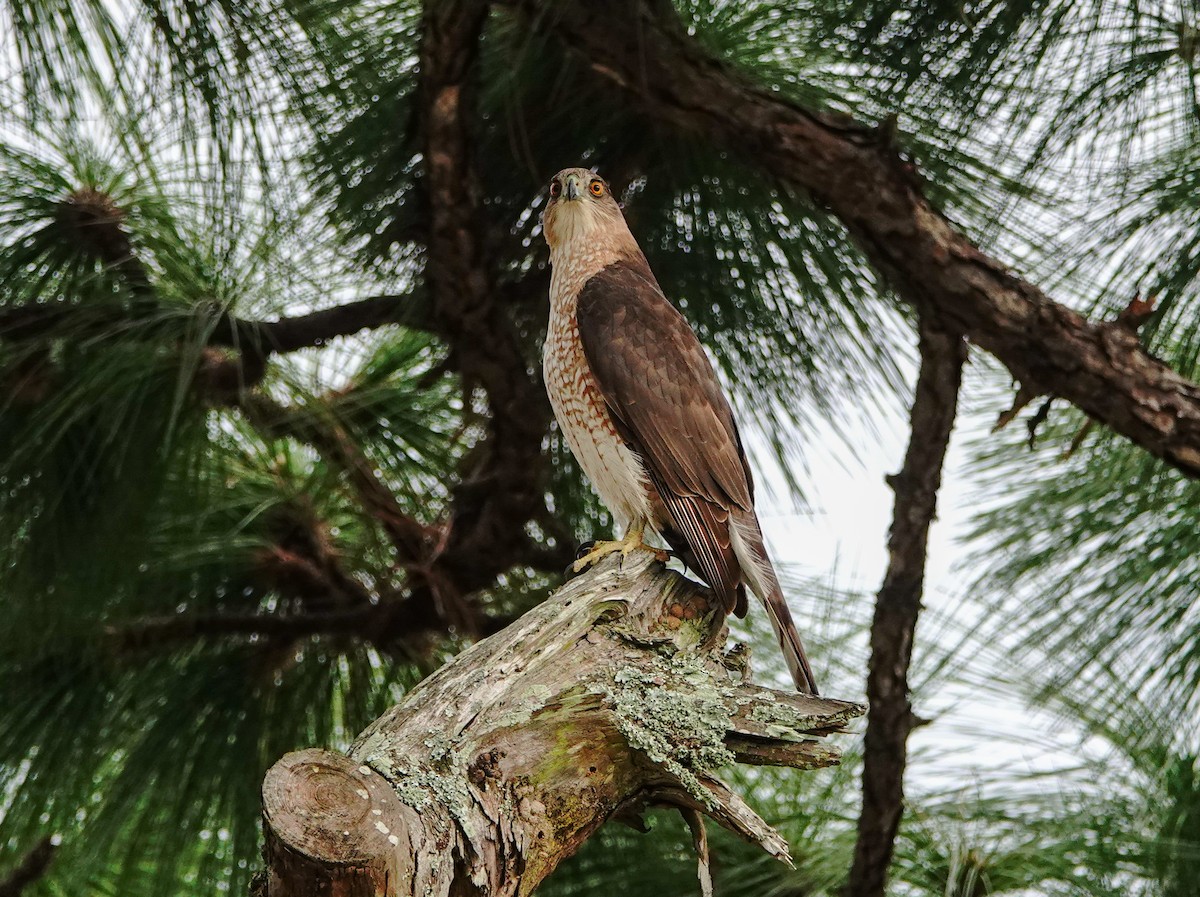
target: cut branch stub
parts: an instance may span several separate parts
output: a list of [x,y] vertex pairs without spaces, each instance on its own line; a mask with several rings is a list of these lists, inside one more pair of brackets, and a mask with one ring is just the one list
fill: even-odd
[[422,829],[413,809],[401,803],[387,780],[366,766],[341,755],[321,750],[306,750],[288,754],[269,770],[263,784],[263,814],[266,839],[265,852],[269,869],[268,892],[309,897],[334,893],[342,897],[369,897],[386,892],[387,883],[412,877],[411,860],[408,839],[410,829]]
[[[268,775],[264,796],[270,895],[352,894],[329,870],[342,869],[372,883],[385,895],[528,894],[611,816],[630,817],[649,804],[700,812],[787,862],[787,843],[713,774],[734,760],[807,769],[836,764],[839,752],[814,740],[864,712],[860,705],[775,691],[744,682],[742,661],[722,652],[726,632],[704,589],[659,565],[648,553],[606,560],[503,631],[475,645],[430,677],[360,735],[346,760],[320,751],[288,755]],[[324,790],[314,815],[310,786],[292,796],[286,783],[307,765],[338,770],[346,784]],[[290,875],[305,868],[321,870],[321,883]],[[339,794],[350,806],[335,809]]]

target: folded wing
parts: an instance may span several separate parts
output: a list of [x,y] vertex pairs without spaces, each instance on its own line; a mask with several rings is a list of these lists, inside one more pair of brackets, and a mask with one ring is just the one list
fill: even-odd
[[753,485],[733,416],[718,379],[695,334],[680,313],[663,295],[643,256],[611,264],[589,279],[578,296],[577,317],[585,357],[620,433],[638,454],[669,516],[674,532],[663,535],[684,540],[701,576],[724,599],[728,610],[744,614],[743,574],[732,544],[732,518],[752,514]]

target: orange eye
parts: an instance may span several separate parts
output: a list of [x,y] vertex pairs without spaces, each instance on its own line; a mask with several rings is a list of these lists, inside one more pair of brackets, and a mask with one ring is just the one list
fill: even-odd
[[560,182],[555,180],[550,183],[549,193],[552,198],[556,198],[562,193],[562,186]]
[[603,182],[599,180],[592,180],[589,186],[590,192],[597,197],[603,196],[605,192],[605,188]]

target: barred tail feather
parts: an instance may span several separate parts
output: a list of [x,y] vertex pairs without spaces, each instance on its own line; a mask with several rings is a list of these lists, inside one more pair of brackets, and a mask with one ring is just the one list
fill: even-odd
[[747,518],[731,519],[731,544],[750,588],[764,605],[798,692],[815,695],[819,694],[809,661],[766,550],[764,541],[757,521],[752,514]]

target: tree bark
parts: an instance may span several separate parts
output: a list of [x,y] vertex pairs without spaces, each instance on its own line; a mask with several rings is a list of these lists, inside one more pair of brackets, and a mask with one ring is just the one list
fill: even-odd
[[586,58],[596,73],[627,94],[658,122],[669,122],[738,153],[787,184],[804,189],[816,203],[836,215],[906,303],[937,318],[996,356],[1023,385],[1037,394],[1056,394],[1189,476],[1200,477],[1200,388],[1149,354],[1129,330],[1112,323],[1093,323],[1057,302],[973,245],[924,195],[914,166],[898,157],[889,128],[869,128],[846,117],[812,111],[739,77],[686,34],[670,4],[659,0],[608,0],[604,3],[505,0],[540,27],[551,31]]
[[[473,646],[426,680],[358,737],[346,758],[320,750],[287,755],[268,772],[263,790],[269,896],[372,895],[527,895],[609,818],[633,819],[647,805],[676,807],[696,826],[701,813],[789,863],[788,848],[782,837],[714,776],[714,770],[734,761],[809,769],[838,763],[838,749],[816,740],[864,712],[861,705],[761,688],[746,680],[744,655],[723,652],[727,629],[707,590],[664,568],[645,552],[623,559],[612,556],[503,631]],[[702,830],[695,842],[705,852]]]
[[499,301],[501,292],[487,240],[488,213],[474,149],[475,104],[481,36],[489,8],[485,0],[438,0],[424,5],[417,102],[423,152],[422,197],[428,208],[426,281],[435,328],[451,347],[451,362],[468,386],[483,388],[491,410],[486,439],[475,453],[479,461],[471,475],[453,487],[453,505],[448,537],[438,564],[441,573],[462,595],[489,585],[523,553],[530,541],[524,525],[545,507],[543,446],[552,413],[536,367],[525,358],[518,333],[509,312]]
[[895,493],[894,517],[888,543],[889,565],[877,599],[870,637],[871,649],[867,685],[869,712],[864,744],[863,801],[853,862],[845,895],[849,897],[882,897],[903,810],[903,781],[907,757],[906,742],[915,722],[908,696],[908,673],[923,590],[928,532],[935,515],[944,459],[953,425],[966,350],[963,337],[938,330],[922,317],[919,339],[921,366],[911,411],[911,435],[903,467],[889,482]]

